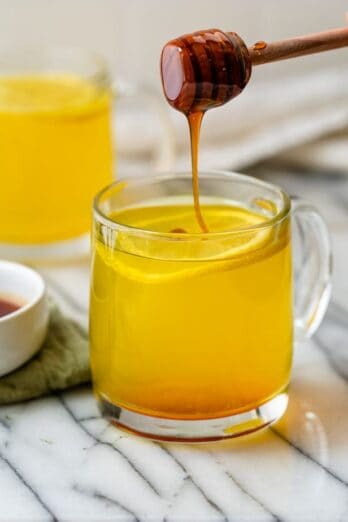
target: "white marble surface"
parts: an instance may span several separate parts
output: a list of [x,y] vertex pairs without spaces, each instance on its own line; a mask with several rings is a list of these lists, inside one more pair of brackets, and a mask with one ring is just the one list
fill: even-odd
[[[292,193],[300,193],[319,206],[331,227],[335,258],[335,268],[333,301],[323,325],[312,342],[296,347],[288,412],[278,424],[260,434],[237,440],[196,446],[154,443],[125,434],[101,419],[89,388],[84,387],[46,398],[12,406],[0,408],[0,520],[5,522],[16,521],[162,521],[172,522],[249,521],[348,522],[348,379],[348,291],[347,263],[348,241],[348,178],[272,170],[268,167],[257,171],[280,183]],[[82,264],[70,267],[42,270],[56,299],[69,314],[86,325],[88,296],[88,266]]]

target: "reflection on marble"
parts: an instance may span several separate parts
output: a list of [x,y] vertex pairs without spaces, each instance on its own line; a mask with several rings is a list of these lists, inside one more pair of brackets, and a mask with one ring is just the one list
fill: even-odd
[[[296,347],[293,376],[287,413],[279,423],[259,434],[229,441],[199,445],[161,444],[133,437],[116,429],[100,417],[89,387],[81,388],[39,400],[0,408],[0,521],[164,521],[171,522],[250,521],[348,522],[348,371],[347,363],[348,305],[345,272],[345,253],[348,246],[348,179],[315,178],[311,180],[288,172],[280,174],[260,169],[261,173],[275,179],[291,191],[300,193],[315,203],[326,201],[323,211],[332,228],[334,249],[337,259],[333,302],[323,325],[312,341]],[[86,323],[88,287],[88,265],[77,265],[66,270],[49,268],[41,270],[49,282],[52,293],[63,308],[79,321]],[[335,202],[338,194],[342,203],[347,197],[347,205]]]

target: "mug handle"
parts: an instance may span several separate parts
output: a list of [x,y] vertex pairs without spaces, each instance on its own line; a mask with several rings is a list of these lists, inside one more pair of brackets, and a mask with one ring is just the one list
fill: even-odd
[[[149,87],[122,80],[118,80],[112,82],[112,91],[113,97],[117,100],[135,100],[138,105],[140,101],[141,104],[151,111],[157,118],[161,127],[160,141],[156,142],[154,148],[154,169],[161,172],[171,170],[175,163],[175,134],[174,127],[168,113],[156,94]],[[141,120],[141,115],[138,114],[137,121]]]
[[329,232],[325,222],[314,206],[299,198],[291,197],[292,217],[293,243],[294,308],[295,312],[295,340],[300,342],[311,337],[320,325],[327,308],[331,292],[332,256]]

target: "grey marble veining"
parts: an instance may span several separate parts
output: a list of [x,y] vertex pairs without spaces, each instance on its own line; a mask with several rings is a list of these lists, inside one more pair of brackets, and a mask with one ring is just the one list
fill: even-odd
[[[289,406],[286,414],[280,422],[260,434],[226,442],[194,446],[156,443],[131,436],[120,431],[101,418],[89,387],[80,388],[38,400],[0,408],[0,520],[5,522],[16,521],[125,521],[208,522],[212,521],[289,522],[348,522],[348,279],[346,275],[348,243],[348,178],[290,171],[270,165],[257,168],[253,173],[277,182],[290,192],[300,194],[319,206],[331,228],[335,260],[334,293],[326,319],[313,340],[303,345],[296,346]],[[63,309],[82,323],[87,325],[88,269],[86,263],[67,268],[43,269],[53,295]]]

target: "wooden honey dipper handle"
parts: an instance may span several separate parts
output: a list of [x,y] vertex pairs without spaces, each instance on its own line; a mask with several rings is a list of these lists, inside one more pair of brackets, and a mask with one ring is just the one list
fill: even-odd
[[317,53],[340,48],[348,46],[348,28],[339,28],[331,30],[312,34],[273,42],[269,43],[262,41],[257,42],[252,46],[248,48],[250,58],[253,65],[257,65]]

